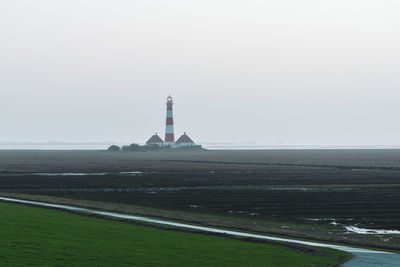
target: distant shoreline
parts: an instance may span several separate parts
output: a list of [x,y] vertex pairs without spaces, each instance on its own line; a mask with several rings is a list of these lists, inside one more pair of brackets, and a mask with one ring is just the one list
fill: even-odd
[[[203,148],[210,150],[396,150],[400,149],[400,145],[398,146],[294,146],[231,146],[211,146],[203,145]],[[0,150],[53,150],[55,151],[60,150],[64,151],[71,150],[107,150],[107,146],[0,146]]]

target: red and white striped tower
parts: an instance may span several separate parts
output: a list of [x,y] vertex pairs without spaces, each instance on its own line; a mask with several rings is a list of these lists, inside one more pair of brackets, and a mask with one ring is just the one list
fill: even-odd
[[174,104],[171,96],[169,95],[167,99],[167,104],[166,102],[167,107],[166,122],[165,143],[165,145],[169,145],[171,146],[175,145],[174,131],[173,114],[173,104]]

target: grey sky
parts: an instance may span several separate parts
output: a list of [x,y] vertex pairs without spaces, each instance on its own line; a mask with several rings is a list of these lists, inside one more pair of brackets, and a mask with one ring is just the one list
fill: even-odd
[[267,1],[244,1],[220,0],[184,1],[172,0],[108,1],[0,0],[0,141],[98,141],[143,142],[155,131],[164,133],[165,101],[170,92],[175,100],[175,128],[178,135],[186,130],[195,141],[212,142],[245,142],[254,141],[260,144],[290,143],[307,144],[400,144],[400,126],[398,119],[400,112],[400,1],[376,0],[297,1],[293,0]]

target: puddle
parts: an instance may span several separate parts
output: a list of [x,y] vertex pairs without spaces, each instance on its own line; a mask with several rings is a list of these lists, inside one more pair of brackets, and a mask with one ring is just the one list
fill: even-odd
[[69,172],[65,172],[63,173],[33,173],[33,175],[44,176],[103,176],[107,174],[108,173],[103,172],[87,173],[77,173]]
[[260,214],[258,213],[253,212],[238,210],[240,211],[234,211],[230,210],[229,212],[228,210],[228,213],[232,213],[243,214],[247,214],[251,216],[257,216]]
[[114,174],[121,175],[132,176],[139,175],[143,174],[143,172],[137,171],[126,171],[124,172],[81,172],[83,173],[77,172],[73,172],[47,173],[32,173],[33,175],[42,176],[101,176]]
[[119,172],[120,175],[134,176],[143,174],[143,172],[137,171],[129,171],[127,172]]
[[353,226],[345,226],[345,228],[348,232],[362,234],[370,234],[375,235],[384,234],[382,235],[389,234],[400,234],[400,231],[398,230],[390,230],[378,229],[374,229],[360,228]]

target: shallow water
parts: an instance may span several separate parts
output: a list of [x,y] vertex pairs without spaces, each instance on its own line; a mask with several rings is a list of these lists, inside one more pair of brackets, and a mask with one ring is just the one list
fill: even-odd
[[103,172],[85,173],[79,173],[66,172],[62,173],[33,173],[33,175],[42,176],[103,176],[107,174],[108,173]]
[[123,175],[128,176],[134,176],[139,174],[143,174],[143,172],[137,171],[126,171],[124,172],[119,172],[115,173],[109,172],[88,172],[82,173],[76,172],[72,172],[52,173],[32,173],[33,175],[42,176],[103,176],[111,174]]
[[[377,234],[381,235],[390,234],[400,234],[400,231],[398,230],[393,230],[377,229],[359,228],[355,226],[345,226],[345,228],[347,231],[356,233],[361,234],[372,234],[376,235]],[[399,265],[400,267],[400,264]]]
[[396,267],[400,266],[400,254],[369,249],[357,248],[346,246],[327,244],[316,242],[303,241],[299,240],[262,235],[232,231],[208,227],[198,226],[155,219],[112,212],[101,211],[97,210],[76,207],[67,205],[63,205],[40,202],[23,200],[10,198],[0,197],[0,200],[9,202],[54,208],[65,210],[75,211],[112,217],[159,224],[172,226],[182,228],[202,231],[206,232],[253,238],[278,241],[301,244],[312,246],[331,248],[340,250],[352,253],[355,257],[351,260],[343,265],[345,267],[364,267],[381,266]]

